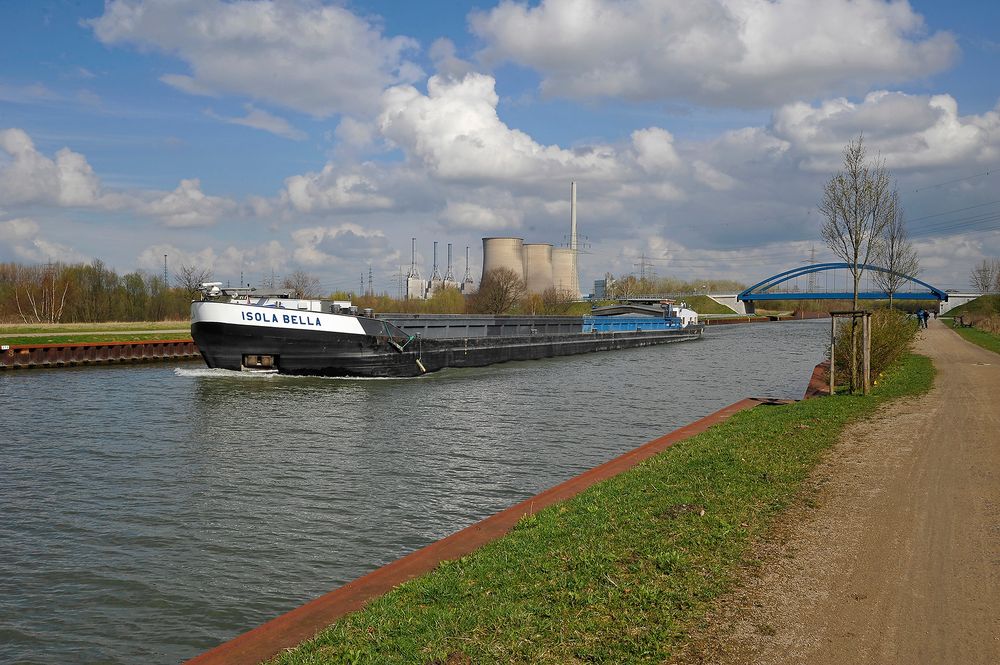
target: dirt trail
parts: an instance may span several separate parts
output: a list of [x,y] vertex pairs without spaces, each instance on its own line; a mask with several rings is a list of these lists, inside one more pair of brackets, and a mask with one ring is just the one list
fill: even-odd
[[918,341],[917,351],[932,358],[938,371],[934,389],[925,396],[885,406],[874,418],[850,427],[809,480],[806,500],[781,518],[773,537],[756,552],[762,565],[740,590],[729,596],[678,662],[732,664],[857,664],[866,663],[1000,664],[1000,356],[972,345],[934,320]]

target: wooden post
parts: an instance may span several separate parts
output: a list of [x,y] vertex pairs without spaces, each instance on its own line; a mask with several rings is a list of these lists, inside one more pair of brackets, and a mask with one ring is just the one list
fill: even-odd
[[829,379],[831,396],[835,394],[835,325],[836,317],[831,312],[831,332],[830,355],[830,374]]
[[863,329],[862,333],[863,339],[863,394],[866,395],[870,392],[871,386],[871,312],[865,312],[862,317],[863,323]]

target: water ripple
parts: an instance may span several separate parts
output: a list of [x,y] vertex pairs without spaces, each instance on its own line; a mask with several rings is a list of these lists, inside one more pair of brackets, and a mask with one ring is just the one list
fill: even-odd
[[0,376],[0,400],[5,404],[5,437],[0,444],[0,661],[169,663],[180,661],[373,569],[640,444],[746,396],[800,397],[826,342],[825,324],[807,323],[712,328],[702,342],[440,372],[417,379],[351,380],[250,374],[207,369],[196,364],[6,373]]

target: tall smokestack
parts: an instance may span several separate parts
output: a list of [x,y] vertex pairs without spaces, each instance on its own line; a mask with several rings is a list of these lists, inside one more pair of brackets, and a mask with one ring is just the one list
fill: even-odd
[[437,248],[438,242],[434,240],[433,245],[433,266],[432,271],[431,280],[441,280],[441,276],[438,270],[437,257]]
[[416,266],[415,261],[415,249],[416,239],[411,237],[411,266],[407,278],[415,278],[419,279],[419,272]]
[[570,248],[574,253],[574,259],[577,249],[577,229],[576,206],[577,197],[576,194],[576,185],[575,181],[571,181],[571,221]]
[[570,251],[571,273],[571,283],[565,286],[572,294],[572,298],[578,298],[580,291],[579,285],[578,256],[577,218],[576,214],[577,190],[575,181],[571,181],[571,216]]
[[454,281],[454,277],[452,269],[452,243],[447,243],[447,269],[444,278],[445,281]]

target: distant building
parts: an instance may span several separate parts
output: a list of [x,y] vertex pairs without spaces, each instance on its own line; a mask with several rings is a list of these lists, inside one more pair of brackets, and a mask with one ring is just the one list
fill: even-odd
[[411,276],[406,278],[406,299],[424,299],[427,291],[427,282],[418,276]]
[[578,269],[578,247],[576,217],[576,182],[571,184],[570,218],[570,242],[568,247],[556,247],[547,243],[524,243],[523,238],[515,237],[483,237],[483,277],[491,271],[500,268],[508,269],[524,281],[526,290],[530,293],[540,294],[552,288],[574,300],[580,296],[580,287]]

